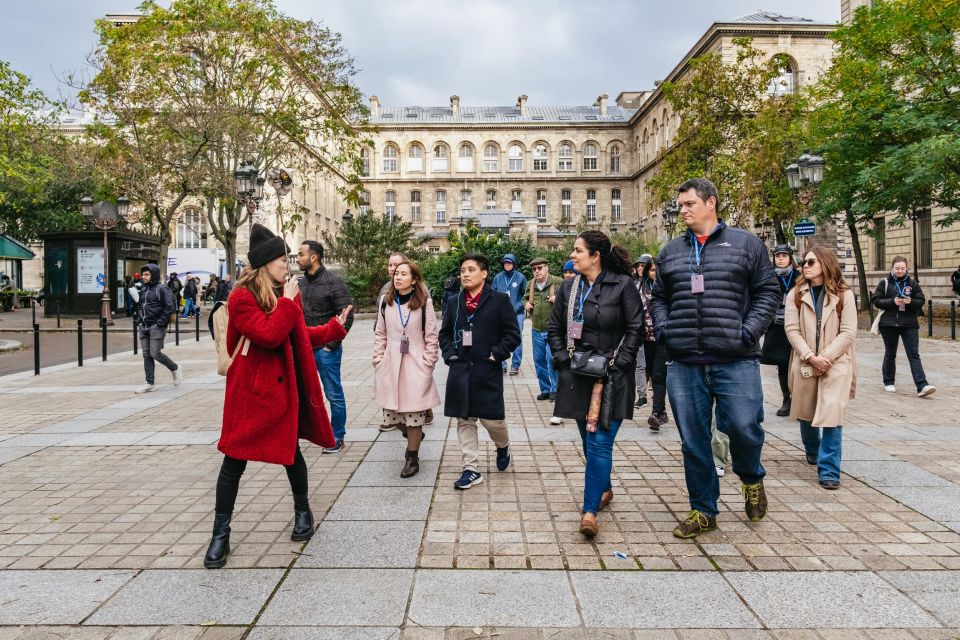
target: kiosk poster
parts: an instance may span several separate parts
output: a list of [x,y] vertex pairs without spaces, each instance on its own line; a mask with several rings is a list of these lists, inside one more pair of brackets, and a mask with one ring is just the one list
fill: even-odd
[[86,247],[79,247],[77,251],[77,294],[97,294],[103,292],[104,280],[103,270],[104,262],[104,248]]

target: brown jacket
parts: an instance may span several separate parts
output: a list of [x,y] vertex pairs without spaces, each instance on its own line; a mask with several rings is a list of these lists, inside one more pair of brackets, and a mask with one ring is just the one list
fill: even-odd
[[856,369],[854,342],[857,331],[857,310],[853,292],[849,288],[844,292],[843,317],[837,318],[837,296],[828,294],[822,310],[820,346],[819,354],[831,359],[834,363],[824,376],[803,378],[800,370],[807,359],[815,354],[817,320],[807,284],[801,290],[802,297],[801,308],[796,308],[794,288],[788,293],[785,311],[785,331],[792,348],[790,362],[789,381],[792,397],[790,419],[811,421],[815,427],[835,427],[844,425],[849,400],[855,397]]

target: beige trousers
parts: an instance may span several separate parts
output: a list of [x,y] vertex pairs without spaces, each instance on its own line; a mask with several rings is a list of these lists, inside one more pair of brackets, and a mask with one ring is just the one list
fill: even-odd
[[509,445],[508,429],[505,420],[479,419],[475,417],[457,418],[457,432],[459,444],[462,452],[463,469],[479,472],[478,463],[480,450],[479,445],[477,420],[486,430],[498,449]]

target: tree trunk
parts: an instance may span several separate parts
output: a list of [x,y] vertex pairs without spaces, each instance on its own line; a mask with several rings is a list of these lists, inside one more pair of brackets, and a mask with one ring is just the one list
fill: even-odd
[[773,221],[776,240],[776,244],[787,244],[786,235],[784,229],[783,221],[778,219],[774,219]]
[[861,310],[868,310],[872,324],[875,315],[869,298],[869,290],[866,278],[866,274],[861,245],[858,230],[849,211],[846,214],[847,226],[853,248],[854,255],[859,278],[859,289],[861,304]]

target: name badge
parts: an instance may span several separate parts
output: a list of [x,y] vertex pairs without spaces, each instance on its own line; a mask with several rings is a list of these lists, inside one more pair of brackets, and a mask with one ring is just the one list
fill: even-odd
[[691,293],[696,294],[703,294],[705,290],[704,279],[703,274],[692,274],[691,277]]
[[472,330],[464,330],[462,337],[462,346],[467,347],[472,346],[473,342],[472,341]]
[[582,338],[583,330],[583,323],[574,321],[570,323],[569,329],[569,333],[570,337],[576,340]]
[[402,336],[400,343],[400,354],[409,354],[409,340],[407,336]]
[[905,311],[905,305],[903,304],[898,304],[899,311]]

